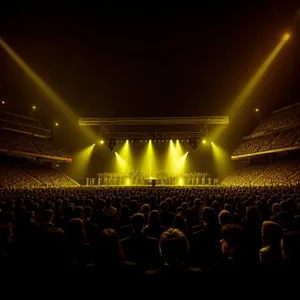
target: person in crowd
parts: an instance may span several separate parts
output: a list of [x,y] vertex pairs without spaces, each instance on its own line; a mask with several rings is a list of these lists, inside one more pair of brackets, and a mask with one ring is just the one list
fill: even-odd
[[181,214],[177,214],[174,218],[174,221],[173,228],[178,229],[185,234],[188,235],[187,227],[183,216]]
[[66,229],[67,247],[67,253],[69,262],[73,262],[77,263],[82,266],[92,262],[93,261],[92,254],[92,250],[90,245],[87,241],[86,233],[84,227],[82,219],[78,218],[74,218],[69,221]]
[[113,217],[116,217],[117,215],[117,208],[113,207],[112,205],[112,201],[111,197],[107,197],[105,201],[105,204],[104,213]]
[[221,210],[223,211],[220,211],[218,218],[219,223],[221,227],[221,228],[226,225],[228,224],[232,224],[233,222],[233,216],[230,212],[226,210]]
[[161,262],[158,242],[156,239],[146,236],[143,232],[145,221],[144,215],[140,213],[137,213],[132,216],[131,220],[131,224],[133,229],[133,233],[131,236],[121,240],[123,251],[124,249],[125,259],[128,261],[136,263],[140,267],[146,270],[150,268],[155,267]]
[[283,264],[283,257],[281,247],[281,241],[283,232],[281,228],[277,223],[270,221],[264,221],[262,225],[262,241],[263,247],[260,251],[259,255],[261,264],[265,271],[281,271]]
[[154,270],[147,271],[146,275],[154,277],[161,279],[169,279],[173,273],[176,277],[178,273],[193,275],[199,275],[202,269],[189,267],[186,263],[188,255],[189,248],[189,244],[186,236],[183,232],[178,229],[170,228],[161,235],[160,240],[160,246],[162,257],[164,261],[164,265]]
[[88,240],[91,245],[94,244],[95,241],[100,232],[101,231],[99,226],[91,221],[91,218],[93,210],[91,206],[84,206],[83,211],[84,220],[83,218],[84,231],[86,232],[87,238]]
[[148,225],[146,226],[145,227],[143,231],[145,235],[156,239],[159,240],[161,235],[167,228],[164,227],[160,225],[160,215],[159,211],[155,210],[153,210],[150,212]]
[[141,208],[141,213],[145,216],[145,220],[146,224],[145,225],[149,224],[148,223],[149,216],[151,209],[149,204],[144,204]]
[[191,238],[191,264],[199,267],[203,270],[210,267],[214,264],[220,261],[221,257],[221,253],[220,240],[221,236],[220,234],[220,230],[217,225],[216,219],[215,212],[211,207],[204,207],[201,213],[201,218],[203,221],[203,229],[198,231],[194,232]]
[[175,214],[169,211],[169,206],[167,202],[166,201],[162,201],[160,204],[160,213],[161,225],[167,228],[168,228],[173,226],[173,222],[175,215]]
[[251,256],[251,251],[249,254],[249,249],[245,232],[242,226],[235,224],[228,224],[222,227],[220,244],[221,243],[222,252],[226,258],[218,265],[212,271],[223,272],[238,272],[259,271],[259,266],[258,262],[255,257]]
[[295,272],[298,272],[300,265],[300,231],[290,231],[284,233],[281,242],[281,247],[284,253],[284,255],[283,256],[286,262],[286,269],[285,271],[295,274]]
[[117,275],[122,274],[126,276],[130,274],[141,275],[142,273],[134,263],[125,261],[124,258],[124,254],[121,243],[117,234],[115,230],[109,228],[103,230],[99,235],[95,243],[94,251],[95,263],[86,266],[86,271],[94,272],[106,276],[110,276],[113,281]]

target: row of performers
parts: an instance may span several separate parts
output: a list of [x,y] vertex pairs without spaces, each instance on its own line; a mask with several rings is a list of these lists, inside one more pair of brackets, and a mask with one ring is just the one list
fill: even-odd
[[167,185],[207,185],[218,184],[217,180],[210,177],[198,176],[192,177],[176,176],[172,176],[157,178],[136,176],[132,177],[120,176],[100,176],[97,178],[87,178],[87,185],[142,185],[150,183],[152,179],[156,179],[158,184]]

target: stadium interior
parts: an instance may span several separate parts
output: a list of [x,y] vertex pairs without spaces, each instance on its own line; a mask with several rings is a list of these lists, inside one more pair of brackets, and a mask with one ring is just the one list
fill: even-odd
[[[199,279],[203,272],[296,272],[300,266],[300,109],[299,94],[300,64],[294,64],[298,55],[297,39],[300,11],[294,19],[293,25],[281,31],[277,18],[279,14],[274,8],[277,33],[270,38],[262,35],[254,44],[254,29],[247,22],[260,19],[252,14],[241,30],[238,21],[230,23],[236,13],[241,20],[251,14],[245,6],[244,16],[240,10],[224,13],[224,20],[213,5],[210,19],[204,16],[202,21],[176,18],[170,24],[166,18],[160,25],[131,20],[128,24],[110,20],[110,15],[93,19],[91,27],[84,27],[91,20],[78,13],[76,28],[68,27],[68,18],[64,19],[59,30],[51,31],[60,22],[58,18],[46,18],[45,34],[34,22],[12,22],[17,27],[19,23],[30,28],[27,38],[17,34],[16,41],[7,34],[4,41],[0,36],[0,58],[4,71],[0,73],[0,96],[8,96],[0,100],[0,269],[3,274],[56,274],[60,272],[92,272],[100,275],[101,283],[107,280],[116,284],[128,279],[134,284],[142,278],[157,278],[165,284],[175,273],[179,281],[186,280],[176,274],[186,274]],[[269,30],[262,12],[263,18],[256,31]],[[281,82],[291,81],[295,77],[296,87]],[[36,58],[30,60],[30,52],[36,53]],[[184,31],[187,22],[192,26]],[[232,90],[238,93],[233,99]],[[67,94],[73,101],[64,99]],[[31,35],[36,29],[38,36]],[[205,27],[211,27],[205,34]],[[243,71],[236,71],[242,65]],[[85,114],[92,117],[78,117]]]

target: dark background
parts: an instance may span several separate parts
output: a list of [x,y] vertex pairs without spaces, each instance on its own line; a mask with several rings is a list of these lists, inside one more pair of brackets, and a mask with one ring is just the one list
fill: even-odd
[[[199,1],[197,5],[186,2],[162,2],[158,4],[146,0],[136,5],[102,0],[97,5],[84,1],[44,1],[21,4],[17,1],[3,5],[0,11],[0,35],[64,100],[77,116],[88,117],[120,117],[225,115],[236,97],[268,55],[278,43],[286,31],[292,31],[292,37],[284,47],[256,89],[247,100],[217,143],[230,154],[238,145],[242,136],[250,133],[258,123],[258,115],[254,113],[254,108],[259,107],[263,116],[274,110],[299,101],[300,60],[299,55],[299,1],[274,1]],[[70,122],[60,107],[54,106],[6,53],[0,48],[0,98],[7,102],[6,109],[17,113],[30,115],[33,103],[38,108],[35,114],[47,127],[52,127],[54,121],[60,121],[60,126],[56,133],[56,140],[71,153],[92,143],[78,128],[76,122]],[[94,165],[102,163],[101,155],[95,155]]]

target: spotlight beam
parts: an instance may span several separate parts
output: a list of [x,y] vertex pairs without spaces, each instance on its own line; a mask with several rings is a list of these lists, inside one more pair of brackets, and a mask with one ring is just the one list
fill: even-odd
[[[59,95],[50,88],[44,80],[39,77],[35,71],[13,50],[4,40],[0,38],[0,45],[18,65],[32,80],[47,96],[51,100],[51,104],[57,105],[57,107],[61,110],[71,123],[75,124],[77,122],[78,118],[72,110],[63,100]],[[96,134],[90,130],[85,130],[85,135],[92,140],[96,140],[97,138]]]
[[122,173],[126,172],[128,168],[128,165],[126,161],[116,152],[115,153],[117,166],[117,170]]
[[288,39],[284,38],[283,38],[280,42],[275,48],[264,62],[259,68],[255,74],[250,80],[243,91],[242,92],[235,100],[233,105],[229,111],[228,115],[232,117],[239,109],[244,102],[255,88],[263,76],[274,59],[280,51]]
[[[268,68],[272,62],[278,54],[284,45],[290,37],[290,33],[286,33],[278,44],[259,68],[243,90],[236,98],[230,108],[228,112],[228,116],[232,119],[234,119],[240,109],[249,96],[257,86],[260,81],[266,72]],[[217,140],[219,136],[223,133],[224,129],[225,128],[221,127],[216,129],[212,136],[212,140]]]

